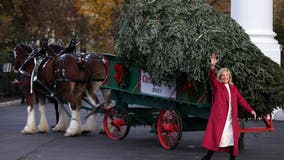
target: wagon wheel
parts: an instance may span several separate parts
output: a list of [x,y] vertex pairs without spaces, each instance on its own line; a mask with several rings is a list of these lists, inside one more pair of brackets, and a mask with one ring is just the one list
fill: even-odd
[[104,118],[104,128],[107,135],[110,139],[115,140],[121,140],[125,137],[126,137],[129,132],[130,128],[130,120],[127,111],[123,109],[116,107],[112,107],[106,111]]
[[157,121],[157,130],[159,141],[163,148],[168,149],[173,149],[177,146],[182,134],[182,124],[180,115],[177,110],[174,109],[164,108],[160,111]]

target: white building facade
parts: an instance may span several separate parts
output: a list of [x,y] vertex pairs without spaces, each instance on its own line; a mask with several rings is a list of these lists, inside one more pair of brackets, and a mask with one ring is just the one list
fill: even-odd
[[[280,65],[281,63],[281,52],[282,46],[273,38],[277,35],[273,30],[273,0],[231,0],[231,17],[235,20],[244,28],[246,33],[250,36],[251,41],[267,56]],[[284,120],[284,114],[282,109],[278,109],[273,112],[273,119],[278,120]]]

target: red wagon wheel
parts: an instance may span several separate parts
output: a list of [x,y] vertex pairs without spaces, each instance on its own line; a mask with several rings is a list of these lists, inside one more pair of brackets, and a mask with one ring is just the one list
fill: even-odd
[[164,108],[160,111],[157,122],[157,130],[159,141],[163,148],[168,149],[173,149],[177,146],[182,134],[182,123],[180,115],[177,110],[174,109]]
[[107,135],[110,139],[115,140],[120,140],[127,136],[128,132],[129,134],[130,126],[130,120],[127,111],[117,107],[113,107],[106,111],[104,118],[104,128]]

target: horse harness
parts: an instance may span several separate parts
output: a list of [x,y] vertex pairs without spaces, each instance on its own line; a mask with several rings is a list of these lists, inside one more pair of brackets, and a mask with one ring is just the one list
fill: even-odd
[[[66,72],[65,66],[68,65],[65,62],[67,56],[71,56],[75,59],[79,69],[79,71],[84,71],[88,66],[89,68],[90,62],[88,61],[98,61],[102,63],[105,67],[105,68],[108,72],[107,62],[108,62],[103,55],[95,54],[63,54],[58,57],[56,62],[55,77],[55,82],[53,88],[48,87],[45,83],[38,79],[38,73],[39,69],[44,69],[48,63],[53,57],[46,56],[45,54],[32,53],[26,60],[19,69],[19,72],[21,76],[31,77],[30,78],[30,92],[32,95],[33,91],[34,82],[36,82],[42,86],[50,95],[52,97],[54,97],[54,91],[59,81],[60,82],[71,82],[82,83],[86,83],[89,81],[101,81],[105,82],[107,78],[107,76],[103,79],[93,79],[91,76],[85,80],[74,80],[66,77]],[[33,70],[32,73],[28,73],[28,72],[24,70],[24,66],[27,65],[28,62],[33,60],[34,64]],[[95,56],[95,59],[91,59],[91,56]]]
[[[91,76],[87,77],[89,78],[83,81],[81,80],[74,80],[66,77],[65,60],[67,56],[72,56],[76,61],[80,72],[81,71],[85,71],[87,68],[89,72],[88,74],[90,74],[92,67],[90,67],[90,61],[94,61],[101,62],[104,66],[107,72],[108,72],[108,66],[107,62],[108,62],[103,55],[93,54],[87,54],[84,53],[80,54],[64,54],[60,56],[59,55],[59,59],[56,63],[56,71],[55,69],[56,81],[59,82],[64,82],[62,81],[68,82],[85,83],[89,81],[106,81],[107,76],[102,79],[102,78],[93,79]],[[95,56],[95,59],[91,59],[91,56]],[[107,74],[108,76],[108,73]]]
[[56,68],[55,72],[56,82],[71,82],[82,83],[86,83],[86,81],[76,80],[71,79],[66,77],[66,71],[65,66],[69,64],[64,63],[67,57],[67,56],[71,56],[75,59],[79,69],[79,71],[84,71],[86,68],[85,62],[85,58],[86,54],[63,54],[61,55],[60,55],[58,60],[56,62]]
[[[86,58],[89,64],[90,62],[88,61],[94,61],[99,62],[103,64],[106,71],[106,76],[103,78],[94,78],[91,76],[89,77],[89,81],[103,81],[103,85],[105,83],[108,77],[109,73],[109,63],[108,59],[104,58],[106,57],[100,54],[94,53],[92,54],[88,54],[86,57]],[[95,56],[95,59],[93,59],[90,57]],[[92,72],[92,67],[91,70],[90,72]],[[91,65],[90,63],[89,65]]]
[[[34,49],[32,52],[24,62],[19,68],[20,69],[18,69],[21,76],[31,77],[29,78],[31,78],[30,83],[30,92],[32,95],[33,91],[33,84],[36,80],[37,82],[37,77],[38,69],[45,57],[45,55],[44,57],[45,50],[41,50],[38,52],[37,53]],[[30,60],[31,62],[33,59],[34,65],[34,66],[31,74],[24,70],[24,68]]]

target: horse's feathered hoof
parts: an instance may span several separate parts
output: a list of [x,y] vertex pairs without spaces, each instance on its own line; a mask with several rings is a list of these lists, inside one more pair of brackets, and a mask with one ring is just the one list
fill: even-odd
[[65,132],[66,130],[66,128],[58,125],[56,125],[52,130],[56,132]]
[[77,136],[81,135],[81,132],[75,132],[73,131],[72,133],[72,129],[68,128],[65,133],[64,136],[73,137],[73,136]]
[[79,127],[69,127],[66,131],[64,135],[65,136],[69,136],[69,137],[73,136],[77,136],[81,135],[81,128]]
[[48,130],[39,130],[36,132],[41,133],[48,133],[50,131]]
[[67,130],[65,129],[61,129],[53,128],[52,130],[55,132],[65,132]]
[[29,129],[25,128],[20,132],[23,134],[35,134],[36,133],[36,129]]
[[48,127],[46,128],[47,127],[44,128],[38,127],[38,133],[48,133],[49,132],[49,128]]

